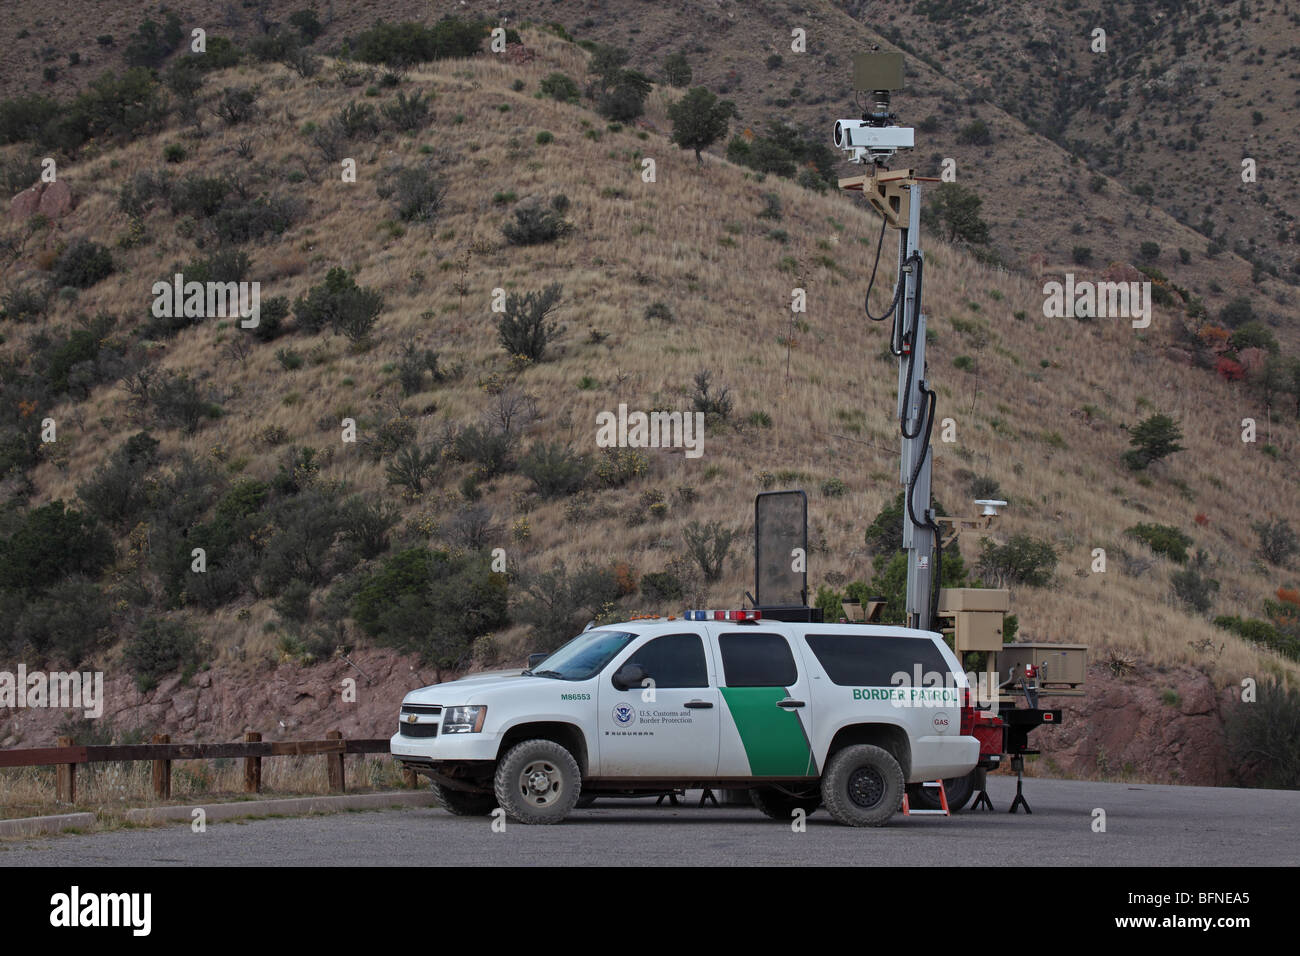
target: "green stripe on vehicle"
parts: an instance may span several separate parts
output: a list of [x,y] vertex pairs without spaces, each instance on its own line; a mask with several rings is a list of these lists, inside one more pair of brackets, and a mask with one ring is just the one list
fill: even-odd
[[790,696],[785,688],[778,687],[722,687],[721,692],[740,735],[753,776],[815,776],[817,772],[812,753],[797,712],[776,706],[778,702]]

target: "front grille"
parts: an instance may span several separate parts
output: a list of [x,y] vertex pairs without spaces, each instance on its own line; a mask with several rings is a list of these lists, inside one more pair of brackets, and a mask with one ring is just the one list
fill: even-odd
[[436,737],[438,732],[438,725],[435,723],[413,724],[403,722],[399,722],[399,734],[403,736],[415,738],[429,738]]
[[401,714],[440,715],[443,708],[439,705],[417,704],[411,703],[409,704],[403,704],[401,708]]

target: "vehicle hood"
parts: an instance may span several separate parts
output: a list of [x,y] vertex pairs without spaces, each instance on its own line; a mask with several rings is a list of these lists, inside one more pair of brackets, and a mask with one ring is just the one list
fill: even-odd
[[444,706],[454,706],[479,702],[503,690],[509,693],[516,693],[522,689],[545,685],[568,684],[554,678],[537,677],[524,675],[518,670],[486,673],[468,676],[457,680],[427,686],[408,692],[402,703],[438,704]]

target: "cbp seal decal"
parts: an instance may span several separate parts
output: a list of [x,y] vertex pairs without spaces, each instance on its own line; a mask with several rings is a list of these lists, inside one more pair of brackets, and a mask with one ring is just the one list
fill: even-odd
[[612,715],[615,724],[620,727],[627,727],[635,723],[637,715],[635,710],[631,705],[624,703],[620,703],[613,708]]

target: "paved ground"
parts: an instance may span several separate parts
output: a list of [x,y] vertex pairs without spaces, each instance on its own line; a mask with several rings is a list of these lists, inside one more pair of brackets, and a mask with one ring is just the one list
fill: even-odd
[[[509,823],[504,832],[493,832],[489,818],[455,818],[439,810],[422,808],[211,824],[206,833],[194,834],[187,825],[0,842],[0,865],[345,865],[700,865],[813,864],[990,866],[1002,863],[1052,865],[1243,866],[1300,864],[1300,792],[1109,784],[1034,779],[1025,784],[1034,814],[1008,815],[1015,780],[997,777],[989,782],[997,813],[966,811],[953,817],[896,817],[889,827],[862,830],[837,826],[822,809],[810,816],[803,834],[745,807],[655,807],[652,801],[602,801],[557,826],[530,827]],[[1105,832],[1093,832],[1095,808],[1105,810]]]

